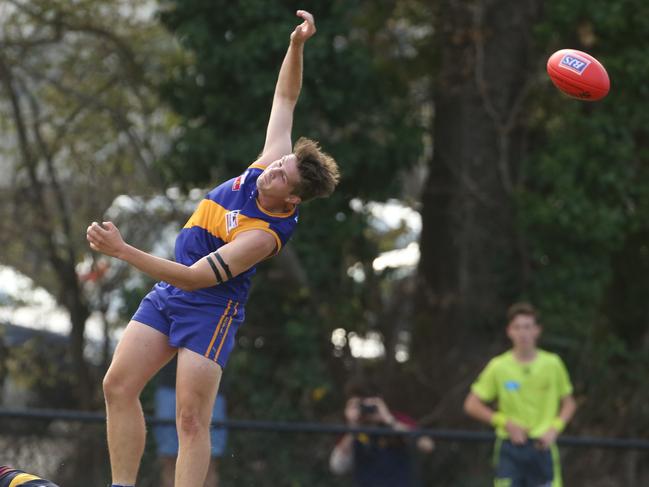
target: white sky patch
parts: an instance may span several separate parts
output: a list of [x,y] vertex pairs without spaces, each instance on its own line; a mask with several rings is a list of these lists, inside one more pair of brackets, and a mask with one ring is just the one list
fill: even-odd
[[[69,314],[63,307],[57,305],[56,301],[52,295],[41,287],[36,287],[31,279],[9,267],[0,266],[0,295],[2,299],[0,303],[0,321],[6,322],[15,325],[67,335],[70,331],[71,325]],[[95,317],[90,317],[86,324],[86,338],[93,340],[102,340],[101,322]]]

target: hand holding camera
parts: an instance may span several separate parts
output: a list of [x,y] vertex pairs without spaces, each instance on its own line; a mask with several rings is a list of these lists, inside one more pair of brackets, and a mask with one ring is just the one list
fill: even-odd
[[365,424],[384,425],[393,426],[396,422],[394,417],[381,397],[367,397],[363,398],[357,397],[353,397],[347,403],[345,414],[348,424],[355,426],[362,423]]

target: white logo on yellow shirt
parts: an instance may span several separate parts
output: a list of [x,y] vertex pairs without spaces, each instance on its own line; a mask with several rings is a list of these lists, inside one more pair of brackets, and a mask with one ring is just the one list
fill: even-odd
[[238,216],[240,212],[240,210],[234,210],[229,212],[227,212],[225,217],[226,221],[226,231],[228,234],[234,229],[238,226]]

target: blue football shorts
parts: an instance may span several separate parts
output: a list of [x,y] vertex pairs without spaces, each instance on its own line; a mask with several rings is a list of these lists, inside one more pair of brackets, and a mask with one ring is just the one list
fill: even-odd
[[494,482],[494,487],[552,487],[560,484],[560,473],[558,469],[558,451],[555,445],[548,449],[539,448],[535,440],[529,439],[524,445],[515,445],[509,440],[498,439],[496,443],[495,455],[496,471]]
[[[175,425],[156,425],[153,429],[158,454],[161,456],[176,456],[178,452],[178,437]],[[174,419],[176,414],[176,399],[175,388],[169,387],[160,387],[156,390],[155,397],[155,414],[156,418],[165,419]],[[217,428],[213,427],[210,429],[211,449],[211,456],[216,457],[222,457],[226,448],[227,436],[227,430],[223,428]],[[212,422],[226,420],[226,399],[222,394],[218,394],[215,401],[212,414]]]
[[234,300],[198,292],[187,292],[163,282],[155,285],[151,292],[146,295],[132,319],[152,327],[168,336],[170,345],[177,348],[186,348],[202,355],[216,362],[224,369],[230,354],[234,347],[236,334],[245,317],[245,306]]

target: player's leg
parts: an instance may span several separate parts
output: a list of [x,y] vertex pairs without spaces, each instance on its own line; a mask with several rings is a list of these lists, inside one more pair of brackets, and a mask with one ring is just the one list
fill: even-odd
[[139,398],[141,391],[153,375],[174,356],[177,350],[169,345],[167,336],[154,328],[136,321],[130,321],[117,347],[110,367],[104,379],[103,386],[107,412],[107,432],[113,484],[134,485],[145,444],[145,426],[143,413]]
[[177,405],[176,418],[179,443],[179,449],[176,468],[175,487],[195,487],[203,484],[206,478],[210,457],[210,427],[213,406],[221,376],[221,367],[215,362],[193,351],[183,348],[178,352],[177,385],[176,383]]

